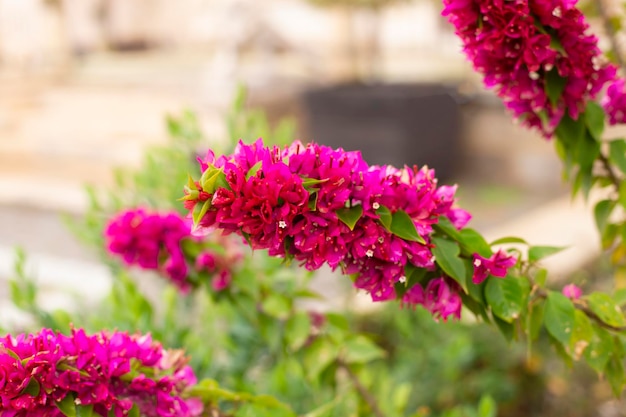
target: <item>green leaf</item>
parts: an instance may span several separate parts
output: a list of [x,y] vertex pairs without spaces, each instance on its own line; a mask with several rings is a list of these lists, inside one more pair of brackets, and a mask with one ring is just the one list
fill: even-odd
[[392,403],[394,409],[397,410],[400,415],[404,415],[403,411],[406,407],[411,397],[412,388],[412,384],[408,382],[400,384],[394,388],[392,399],[391,403]]
[[141,417],[139,406],[135,403],[129,411],[127,415],[129,417]]
[[610,359],[606,365],[604,373],[611,386],[613,393],[615,397],[620,397],[623,388],[624,382],[624,367],[623,362],[621,358],[613,355]]
[[211,206],[210,200],[206,200],[203,204],[199,203],[195,204],[192,214],[193,223],[196,227],[198,225],[206,213],[207,213]]
[[385,351],[378,346],[369,339],[362,335],[358,335],[345,341],[342,347],[343,360],[349,364],[362,364],[367,363],[385,356]]
[[433,236],[432,241],[434,245],[432,252],[435,257],[436,262],[442,269],[445,273],[456,281],[464,288],[466,287],[465,282],[466,269],[463,261],[459,258],[460,250],[458,243],[444,238]]
[[404,210],[399,210],[392,214],[392,218],[390,230],[393,234],[405,240],[412,241],[424,244],[426,243],[424,239],[418,233],[414,222],[411,218]]
[[458,241],[461,239],[461,235],[459,231],[452,223],[449,218],[443,216],[439,216],[437,223],[433,225],[434,229],[443,233],[447,235],[454,240]]
[[591,176],[594,163],[600,153],[600,142],[596,141],[590,134],[586,134],[583,139],[579,142],[575,153],[574,160],[580,165],[580,169],[583,171],[589,172]]
[[291,350],[295,351],[302,347],[309,337],[311,333],[311,321],[308,313],[304,312],[298,312],[288,319],[285,326],[285,335],[288,345]]
[[314,211],[318,210],[317,209],[317,205],[319,194],[317,191],[313,191],[315,192],[310,192],[309,197],[308,206],[309,210]]
[[550,42],[550,48],[557,51],[562,55],[567,56],[567,54],[564,48],[559,39],[555,37],[551,37]]
[[569,351],[571,355],[575,360],[579,360],[582,356],[584,352],[589,346],[594,336],[593,327],[588,317],[580,310],[575,310],[575,323],[569,346]]
[[616,290],[614,294],[613,295],[613,299],[617,305],[621,307],[622,306],[626,305],[626,288],[623,288]]
[[557,68],[555,67],[545,75],[545,87],[546,93],[553,107],[557,105],[558,101],[562,94],[564,89],[567,82],[567,78],[561,77],[558,72]]
[[506,322],[510,323],[519,317],[524,308],[527,297],[517,278],[509,276],[502,278],[489,277],[485,290],[485,299],[495,315]]
[[541,246],[530,246],[528,253],[528,258],[530,263],[536,262],[544,258],[562,251],[567,248],[565,247]]
[[77,413],[77,417],[90,417],[94,416],[94,413],[93,408],[94,408],[93,404],[89,404],[91,405],[77,405],[76,408]]
[[36,379],[32,377],[26,387],[22,390],[22,393],[28,394],[34,397],[38,396],[40,392],[40,385]]
[[464,253],[468,255],[478,254],[484,257],[490,257],[493,253],[490,246],[486,241],[482,235],[473,229],[469,228],[465,228],[460,231],[460,236],[459,243]]
[[528,244],[524,239],[517,237],[504,237],[495,240],[488,244],[491,246],[503,244],[521,244],[528,245]]
[[611,297],[607,294],[599,292],[595,292],[584,298],[588,301],[589,307],[602,321],[609,325],[617,327],[626,326],[626,320],[620,308]]
[[353,230],[356,224],[361,217],[363,213],[363,208],[361,205],[357,205],[347,208],[343,208],[339,209],[336,213],[339,219],[351,229],[349,230]]
[[512,341],[515,335],[515,331],[514,326],[513,324],[505,321],[494,315],[493,319],[496,325],[500,331],[507,341]]
[[609,158],[611,163],[615,165],[620,169],[622,173],[626,174],[626,141],[623,139],[617,139],[610,142],[610,147]]
[[336,361],[339,349],[331,340],[326,337],[318,337],[309,345],[304,349],[304,368],[308,377],[315,382],[324,369]]
[[57,401],[56,404],[57,408],[67,417],[77,417],[77,414],[74,393],[68,393],[61,401]]
[[327,182],[330,179],[322,179],[306,178],[302,178],[302,184],[305,189],[309,190],[315,185],[316,185]]
[[539,287],[544,287],[547,279],[548,273],[547,269],[545,268],[541,268],[536,271],[534,279],[537,285],[541,286]]
[[225,175],[222,168],[214,168],[211,164],[203,173],[201,177],[199,182],[203,190],[204,191],[210,194],[214,193],[217,188],[223,187],[224,184],[228,184],[225,179]]
[[584,357],[587,362],[596,372],[601,373],[603,372],[606,365],[613,352],[613,341],[610,334],[605,330],[597,326],[593,326],[594,333],[588,347],[584,352]]
[[619,187],[619,194],[618,201],[620,205],[624,208],[626,208],[626,181],[621,181]]
[[381,205],[377,210],[376,208],[376,214],[378,214],[380,223],[389,231],[391,232],[392,216],[391,211],[386,207]]
[[280,319],[284,319],[288,317],[291,310],[291,301],[286,297],[282,295],[275,293],[271,293],[266,299],[262,301],[262,308],[269,316]]
[[594,208],[594,216],[597,228],[602,235],[607,225],[608,220],[615,206],[615,202],[611,200],[602,200],[596,204]]
[[549,333],[564,346],[569,346],[575,323],[575,309],[570,299],[560,293],[553,291],[549,291],[547,297],[544,314],[545,326]]
[[261,168],[263,164],[263,161],[258,161],[256,164],[251,167],[246,175],[246,180],[256,175],[257,173]]
[[487,394],[488,395],[483,395],[480,401],[478,408],[478,417],[496,417],[497,409],[496,404],[494,400],[491,396]]
[[569,149],[572,145],[577,144],[584,139],[586,127],[584,121],[579,116],[578,120],[574,120],[566,113],[561,120],[555,131],[556,135],[562,142],[566,149]]
[[612,247],[620,231],[620,227],[616,224],[608,223],[605,228],[601,236],[601,244],[603,250],[607,250]]
[[585,122],[588,129],[591,134],[596,141],[601,141],[604,128],[605,124],[604,121],[605,113],[603,109],[599,104],[595,102],[590,100],[587,104],[586,109],[584,113]]

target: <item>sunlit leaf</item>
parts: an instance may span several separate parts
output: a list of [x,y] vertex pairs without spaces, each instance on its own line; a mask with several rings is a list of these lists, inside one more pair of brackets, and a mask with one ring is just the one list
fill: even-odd
[[533,246],[529,248],[528,254],[529,262],[533,263],[538,261],[546,257],[550,256],[559,252],[563,251],[566,247],[542,246]]
[[466,269],[463,261],[459,258],[460,250],[458,243],[455,242],[448,239],[433,236],[432,239],[434,246],[432,250],[436,262],[446,274],[457,281],[463,287],[465,287],[465,279]]
[[363,207],[360,205],[356,205],[348,208],[343,208],[339,209],[336,213],[338,218],[352,230],[353,230],[356,224],[361,217],[363,213]]
[[626,320],[620,308],[611,297],[607,294],[599,292],[595,292],[585,297],[589,304],[589,308],[604,322],[612,326],[619,327],[626,326]]
[[490,277],[485,288],[485,297],[488,304],[496,316],[505,321],[510,323],[519,317],[525,305],[526,295],[517,278],[512,277],[498,278]]
[[391,228],[390,226],[391,233],[403,239],[410,241],[418,242],[424,244],[425,241],[418,233],[414,222],[411,218],[404,210],[399,210],[392,214]]

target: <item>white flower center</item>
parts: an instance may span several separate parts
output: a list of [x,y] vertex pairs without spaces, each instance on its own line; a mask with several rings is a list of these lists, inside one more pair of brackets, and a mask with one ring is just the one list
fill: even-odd
[[287,223],[285,221],[281,220],[280,222],[279,220],[278,226],[283,229],[287,227]]

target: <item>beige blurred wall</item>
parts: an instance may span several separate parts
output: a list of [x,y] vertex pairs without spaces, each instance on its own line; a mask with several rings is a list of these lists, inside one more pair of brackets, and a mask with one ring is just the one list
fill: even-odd
[[32,71],[39,69],[65,66],[69,57],[111,49],[141,49],[141,47],[196,48],[210,55],[224,55],[226,51],[261,51],[261,59],[267,59],[275,49],[281,49],[297,59],[312,72],[339,74],[346,71],[351,48],[362,53],[371,37],[372,30],[377,31],[382,53],[381,59],[406,60],[405,56],[427,53],[458,55],[458,46],[450,31],[443,28],[436,3],[428,0],[419,0],[387,8],[376,20],[366,12],[347,13],[339,9],[322,9],[314,7],[303,0],[36,0],[0,0],[0,57],[2,69],[11,68]]

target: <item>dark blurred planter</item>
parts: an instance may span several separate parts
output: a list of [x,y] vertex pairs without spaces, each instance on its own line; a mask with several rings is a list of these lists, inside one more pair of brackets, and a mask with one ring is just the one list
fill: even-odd
[[319,143],[351,150],[360,150],[368,164],[391,164],[399,167],[405,165],[426,165],[436,169],[437,177],[443,180],[453,177],[458,171],[461,154],[460,140],[461,131],[460,97],[454,87],[437,84],[390,84],[368,85],[353,84],[306,91],[303,99],[309,127],[309,139]]

